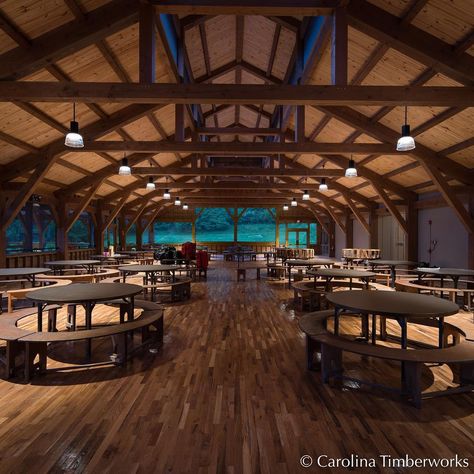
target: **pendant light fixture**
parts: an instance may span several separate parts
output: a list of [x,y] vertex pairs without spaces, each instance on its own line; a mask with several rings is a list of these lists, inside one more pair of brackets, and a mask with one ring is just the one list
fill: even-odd
[[405,106],[405,122],[402,127],[401,134],[402,136],[398,139],[396,150],[401,152],[408,151],[415,149],[415,141],[411,134],[410,130],[410,126],[407,122],[407,106]]
[[124,156],[124,157],[121,162],[121,165],[119,169],[119,175],[122,176],[130,176],[131,174],[131,169],[128,163],[128,159]]
[[345,177],[349,178],[356,177],[358,176],[356,167],[355,162],[351,156],[348,167],[345,171]]
[[296,207],[298,204],[296,198],[293,198],[291,202],[291,206],[294,207]]
[[324,178],[322,178],[319,187],[319,191],[321,191],[323,192],[328,190],[328,185],[326,183],[326,179]]
[[188,204],[184,203],[182,207],[183,210],[187,211],[189,209]]
[[65,138],[65,146],[72,148],[83,148],[84,146],[83,138],[79,132],[79,125],[75,118],[75,103],[73,103],[73,119],[70,123],[70,130],[67,134]]
[[181,205],[181,201],[179,197],[176,197],[175,202],[174,200],[174,204],[175,206],[179,206]]
[[169,190],[170,189],[165,189],[165,192],[163,194],[163,199],[165,199],[169,200],[171,197]]
[[289,210],[289,206],[286,204],[284,204],[283,207],[283,211],[288,211]]
[[156,187],[154,181],[153,182],[153,177],[149,177],[148,183],[146,185],[146,190],[152,191],[155,190]]
[[310,200],[310,196],[308,191],[306,189],[303,194],[302,199],[303,200],[305,201]]

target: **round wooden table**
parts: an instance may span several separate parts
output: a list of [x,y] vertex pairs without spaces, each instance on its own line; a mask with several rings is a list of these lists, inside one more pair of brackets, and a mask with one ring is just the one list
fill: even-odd
[[123,262],[125,260],[132,260],[132,257],[128,255],[120,254],[115,254],[111,256],[99,255],[92,255],[91,258],[95,260],[100,260],[101,262],[114,261],[117,263]]
[[342,311],[346,310],[372,317],[372,341],[375,345],[376,335],[376,315],[398,320],[401,328],[401,348],[407,348],[407,322],[419,319],[436,318],[438,322],[439,332],[439,347],[442,347],[444,317],[457,314],[460,308],[454,303],[434,296],[398,292],[361,290],[363,291],[344,291],[327,294],[327,300],[335,306],[335,313],[334,332],[337,336],[339,329],[339,317]]
[[444,284],[444,278],[447,277],[452,278],[455,288],[458,288],[459,279],[463,276],[466,277],[474,277],[474,270],[465,269],[449,268],[434,268],[432,269],[428,268],[416,269],[418,275],[418,279],[420,282],[424,275],[436,275],[440,277],[441,288]]
[[396,271],[397,267],[415,267],[420,263],[416,262],[403,260],[385,260],[378,259],[374,260],[368,260],[368,263],[371,267],[373,272],[376,267],[384,266],[390,268],[391,282],[391,287],[394,288],[396,279]]
[[176,279],[175,274],[176,271],[181,269],[182,267],[178,265],[137,265],[133,264],[119,267],[118,269],[122,274],[124,284],[128,275],[139,273],[145,273],[144,282],[145,285],[151,284],[151,297],[152,301],[155,301],[156,291],[156,287],[159,277],[166,273],[171,275],[171,282],[175,282]]
[[288,274],[288,287],[291,288],[291,267],[306,267],[308,270],[316,266],[324,266],[328,268],[334,264],[334,260],[315,258],[311,258],[309,259],[287,259],[283,264],[287,266]]
[[48,268],[24,268],[0,268],[0,278],[5,277],[23,277],[29,281],[33,287],[35,287],[36,275],[52,271]]
[[88,274],[93,274],[96,266],[100,265],[101,262],[98,260],[58,260],[54,261],[45,262],[45,265],[52,268],[54,274],[58,274],[56,273],[62,274],[65,268],[74,267],[81,267],[85,269]]
[[316,280],[319,276],[326,280],[326,291],[329,291],[329,284],[333,278],[345,278],[349,279],[350,289],[352,289],[352,280],[355,278],[363,281],[367,289],[370,280],[376,277],[375,273],[367,271],[341,268],[320,268],[316,269],[309,269],[306,274],[314,276],[314,282],[316,285]]
[[[37,316],[38,332],[42,331],[43,310],[45,305],[52,304],[57,304],[80,305],[84,307],[85,313],[85,329],[91,329],[92,325],[92,313],[94,308],[97,303],[105,302],[119,299],[122,300],[121,307],[128,312],[130,319],[133,319],[134,297],[143,291],[142,286],[123,283],[109,283],[105,284],[89,283],[85,284],[79,283],[75,284],[71,284],[66,287],[57,287],[53,286],[40,289],[27,293],[26,297],[37,304],[38,309]],[[87,342],[87,357],[90,358],[91,348],[90,338]]]

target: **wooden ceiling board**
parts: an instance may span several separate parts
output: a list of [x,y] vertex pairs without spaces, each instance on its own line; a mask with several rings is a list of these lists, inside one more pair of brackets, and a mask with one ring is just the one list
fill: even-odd
[[193,75],[194,78],[201,77],[206,75],[206,67],[204,57],[204,53],[199,29],[198,25],[192,28],[185,31],[185,45],[188,55]]
[[408,85],[426,69],[424,65],[393,49],[389,49],[383,57],[371,71],[363,81],[361,85]]
[[392,155],[388,156],[381,156],[374,160],[366,164],[365,167],[374,171],[380,174],[385,174],[408,164],[415,162],[415,160],[405,155]]
[[24,155],[26,151],[9,144],[10,143],[3,142],[0,138],[0,165],[5,165]]
[[469,168],[474,168],[474,146],[470,147],[453,154],[449,155],[449,158]]
[[439,151],[441,150],[468,139],[474,136],[474,108],[467,108],[454,116],[444,121],[416,137],[416,140],[434,150]]
[[245,16],[244,27],[243,60],[255,66],[264,71],[267,71],[268,62],[271,52],[276,24],[264,16]]
[[167,136],[171,136],[174,135],[175,127],[175,105],[168,105],[155,111],[153,114],[166,133]]
[[1,29],[0,31],[0,54],[2,54],[17,47],[19,45],[5,33]]
[[69,153],[62,156],[62,160],[66,161],[74,165],[82,168],[88,172],[94,172],[98,171],[106,166],[110,165],[109,161],[94,153]]
[[[271,74],[279,79],[283,80],[286,74],[296,41],[296,37],[295,33],[283,27],[282,26],[280,33]],[[268,67],[268,62],[270,55],[267,58],[267,65]]]
[[331,85],[331,54],[330,41],[328,44],[324,50],[319,52],[320,58],[317,67],[313,70],[311,75],[308,79],[308,85]]
[[[236,72],[237,71],[233,70],[219,76],[212,80],[212,83],[217,84],[235,84],[236,82]],[[244,83],[243,79],[241,83]],[[243,77],[243,73],[242,71],[242,75]]]
[[112,0],[75,0],[76,2],[80,7],[83,12],[90,12],[107,4]]
[[57,131],[35,117],[27,113],[13,104],[4,102],[0,104],[0,130],[38,148],[42,147],[56,139],[60,138],[62,134]]
[[320,142],[329,143],[339,143],[345,140],[354,132],[354,128],[350,127],[336,119],[332,118],[327,124],[324,128],[319,134],[316,141]]
[[[392,177],[391,180],[406,187],[414,186],[431,180],[423,168],[419,167],[409,171]],[[415,191],[419,194],[419,189]]]
[[211,70],[214,70],[224,65],[229,63],[235,59],[236,44],[235,43],[235,17],[228,15],[220,15],[209,19],[205,23],[205,28],[209,54],[209,58]]
[[140,141],[160,140],[161,137],[156,129],[147,117],[144,117],[122,128],[131,136],[133,140]]
[[406,10],[406,9],[410,7],[413,1],[414,0],[368,0],[368,2],[376,6],[385,10],[393,15],[400,17]]
[[455,44],[462,39],[472,30],[474,23],[474,10],[472,0],[430,0],[412,21],[413,25],[423,30],[449,44]]
[[52,165],[45,177],[52,180],[69,185],[78,180],[83,178],[85,175],[75,171],[56,163],[56,164]]
[[46,1],[30,0],[3,0],[0,4],[1,11],[27,38],[33,39],[49,31],[57,28],[75,19],[63,0],[50,0]]
[[379,44],[379,42],[371,37],[349,26],[348,31],[348,80],[350,84],[354,77],[359,71],[370,55]]

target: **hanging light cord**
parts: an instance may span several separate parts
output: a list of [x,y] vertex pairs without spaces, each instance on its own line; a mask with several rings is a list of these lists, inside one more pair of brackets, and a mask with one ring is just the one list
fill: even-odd
[[73,102],[73,121],[75,121],[75,111],[76,105],[75,107],[75,102]]
[[405,125],[407,125],[407,106],[405,106]]

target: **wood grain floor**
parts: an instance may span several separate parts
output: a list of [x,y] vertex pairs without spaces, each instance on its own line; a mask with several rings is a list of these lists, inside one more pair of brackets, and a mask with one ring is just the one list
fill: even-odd
[[[321,385],[319,374],[305,371],[304,339],[297,328],[297,317],[288,304],[292,296],[283,283],[251,280],[237,284],[229,263],[213,262],[206,283],[194,284],[192,302],[168,307],[165,313],[165,342],[163,350],[156,355],[146,351],[126,368],[100,367],[49,373],[25,386],[20,380],[0,381],[0,473],[6,472],[183,473],[289,473],[306,471],[298,465],[301,455],[343,457],[356,454],[362,458],[388,454],[395,456],[430,457],[472,456],[474,437],[474,396],[465,394],[426,401],[421,411],[403,404],[394,397],[357,387],[342,389]],[[397,385],[399,380],[399,369],[395,363],[347,356],[347,365],[351,374],[368,376],[370,368],[373,377]],[[55,347],[48,366],[59,368],[66,361],[83,353],[80,344]],[[449,382],[450,370],[436,367],[425,371],[424,384],[438,389]],[[94,343],[97,358],[105,356],[110,349],[109,340]],[[435,342],[435,333],[417,331],[416,337]],[[355,320],[347,319],[342,327],[343,331],[356,331]],[[111,318],[109,309],[98,308],[98,316],[105,320]],[[376,472],[410,472],[406,471],[371,469]],[[326,468],[324,472],[343,472]],[[314,467],[306,472],[319,472]]]

